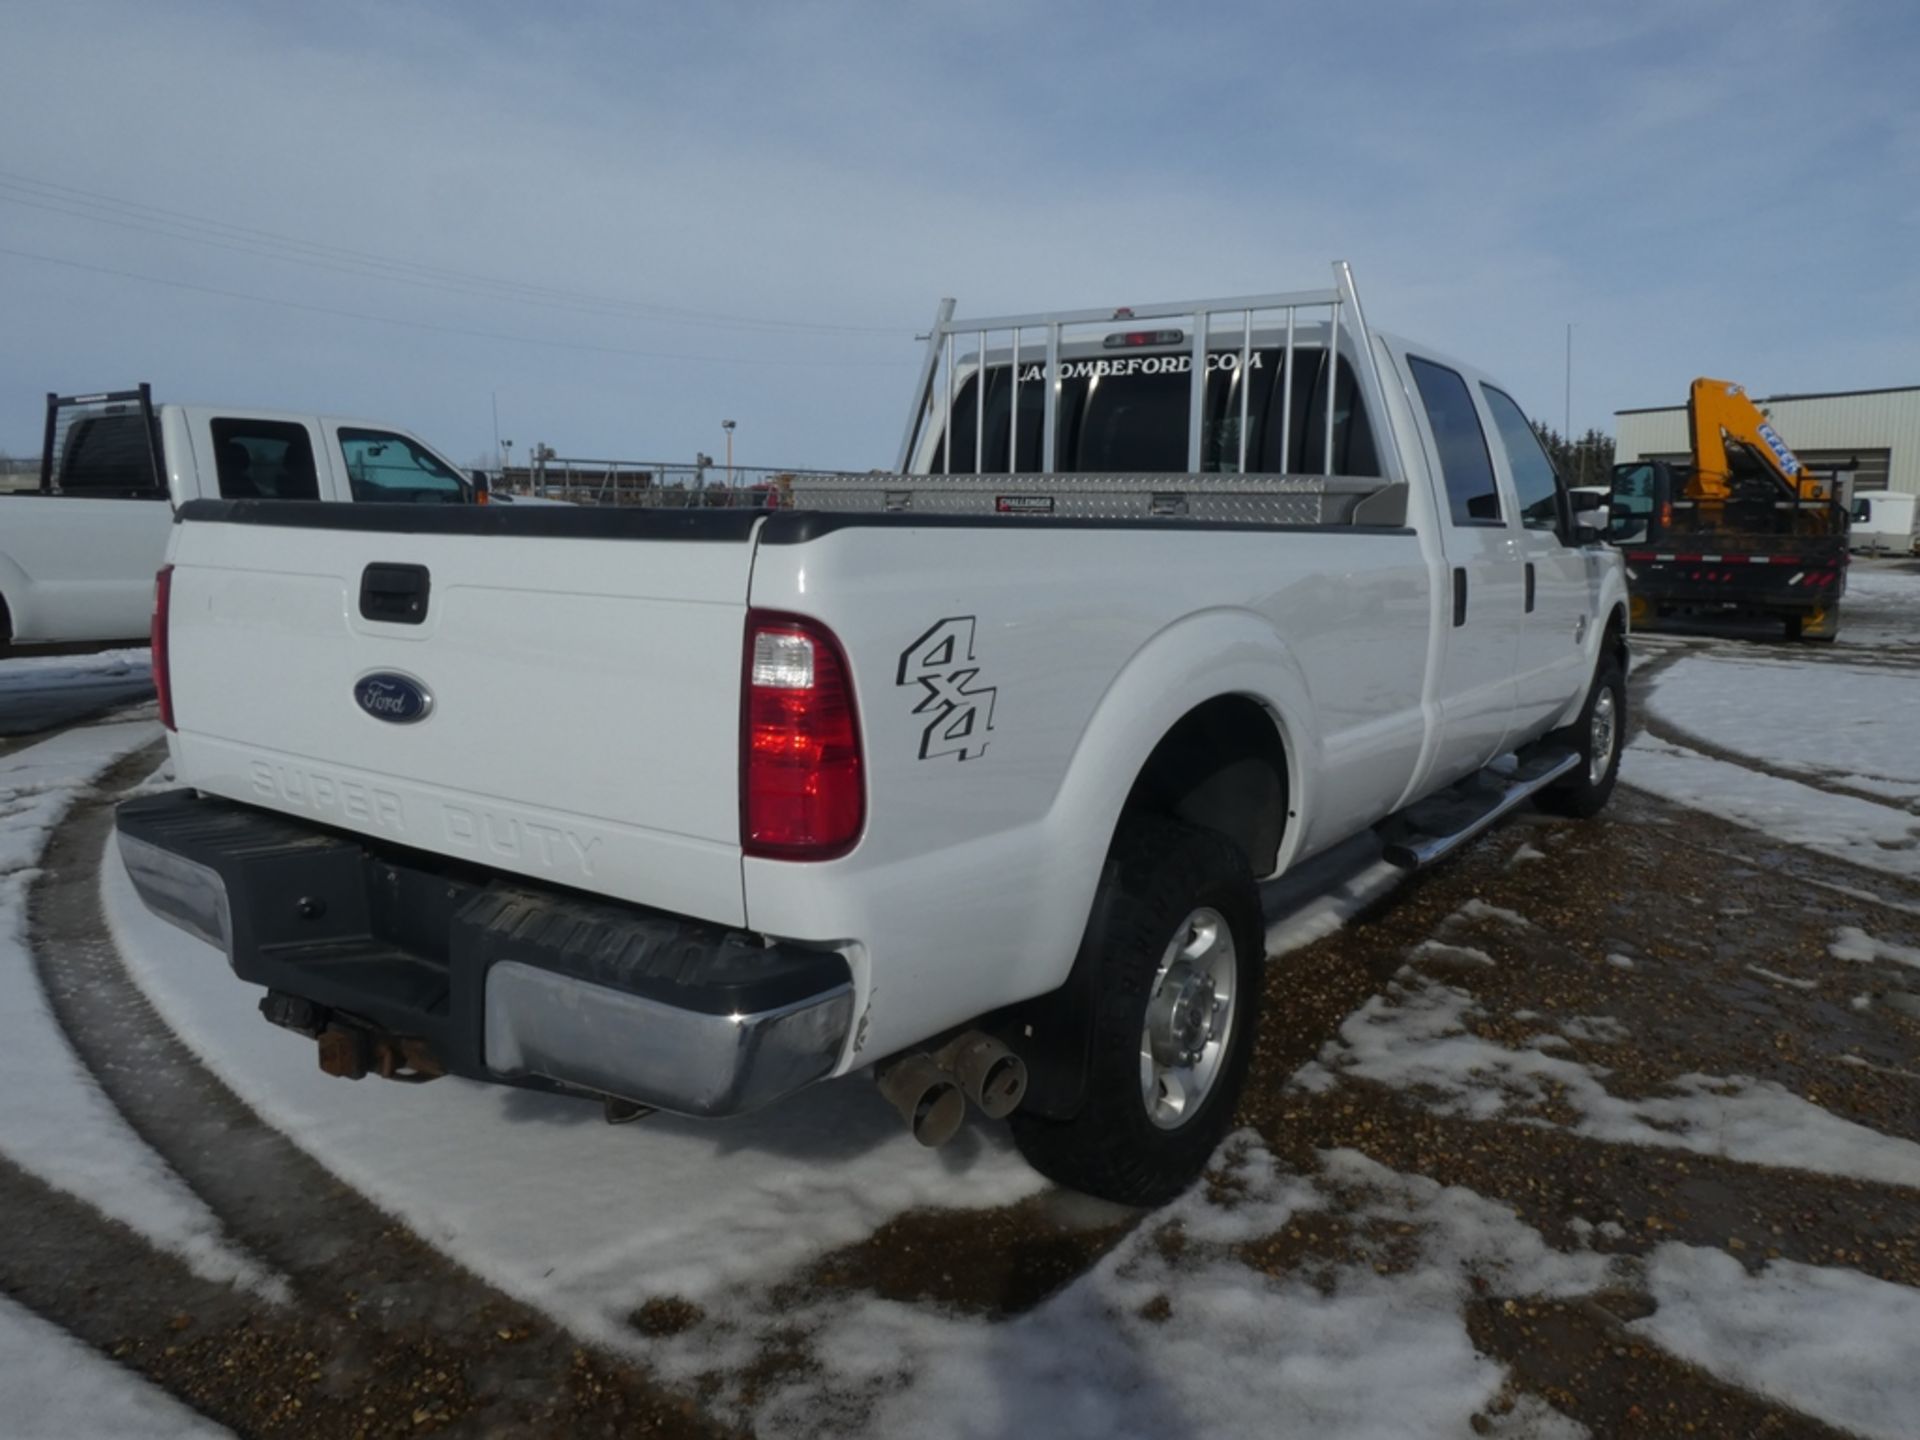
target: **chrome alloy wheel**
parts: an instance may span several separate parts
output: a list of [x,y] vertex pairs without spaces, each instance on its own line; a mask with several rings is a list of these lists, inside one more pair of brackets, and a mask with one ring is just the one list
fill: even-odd
[[1142,1099],[1152,1124],[1161,1129],[1178,1129],[1200,1109],[1221,1072],[1233,1026],[1237,984],[1236,949],[1231,927],[1219,910],[1201,906],[1181,923],[1162,957],[1150,989],[1141,1041],[1140,1070]]
[[1589,751],[1589,784],[1595,786],[1602,784],[1611,764],[1618,736],[1618,715],[1613,688],[1603,686],[1596,697],[1590,720]]

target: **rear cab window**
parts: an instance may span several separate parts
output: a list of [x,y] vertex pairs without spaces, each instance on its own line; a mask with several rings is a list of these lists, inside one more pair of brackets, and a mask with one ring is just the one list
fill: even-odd
[[[949,433],[951,455],[937,442],[929,459],[932,472],[974,473],[976,432],[980,437],[983,473],[1048,471],[1088,474],[1185,473],[1188,466],[1191,355],[1185,352],[1062,360],[1056,423],[1056,463],[1046,466],[1041,453],[1046,366],[1037,360],[1020,362],[1018,454],[1009,451],[1013,384],[1006,364],[987,367],[983,414],[976,400],[977,375],[965,378],[954,395]],[[1278,348],[1254,349],[1248,358],[1246,470],[1250,473],[1324,474],[1327,426],[1326,366],[1322,349],[1296,348],[1290,419],[1282,453],[1285,352]],[[1241,354],[1237,349],[1210,351],[1204,399],[1201,468],[1207,472],[1236,473],[1241,464]],[[1341,356],[1335,382],[1332,474],[1377,478],[1381,473],[1373,432],[1350,363]]]
[[209,421],[220,496],[225,499],[318,501],[320,493],[311,434],[301,423],[243,418],[215,417]]
[[1451,519],[1454,526],[1495,526],[1503,524],[1501,502],[1486,439],[1469,389],[1461,374],[1443,365],[1415,356],[1407,357],[1432,432],[1448,497]]
[[353,502],[360,503],[463,504],[469,499],[467,483],[451,468],[417,442],[399,433],[341,426],[336,435]]
[[66,421],[56,443],[58,460],[54,476],[58,493],[93,497],[164,498],[167,492],[157,466],[159,438],[147,430],[139,411],[115,410],[83,412]]

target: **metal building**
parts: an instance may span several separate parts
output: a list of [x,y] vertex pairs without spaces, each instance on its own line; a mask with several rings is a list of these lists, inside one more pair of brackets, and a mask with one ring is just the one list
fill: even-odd
[[[1920,494],[1920,385],[1861,391],[1753,397],[1797,456],[1814,472],[1858,462],[1852,486],[1855,492],[1889,490]],[[1685,460],[1690,449],[1685,405],[1616,411],[1616,460],[1658,459]]]

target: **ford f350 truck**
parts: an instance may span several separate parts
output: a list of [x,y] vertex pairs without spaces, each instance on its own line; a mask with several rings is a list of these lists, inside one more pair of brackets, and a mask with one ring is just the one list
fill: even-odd
[[151,614],[154,572],[166,553],[176,507],[199,498],[468,504],[477,493],[466,478],[417,438],[384,424],[323,416],[225,407],[154,405],[144,384],[135,390],[70,396],[48,395],[40,491],[0,494],[0,646],[132,639],[147,631]]
[[1054,1179],[1123,1202],[1158,1203],[1192,1181],[1229,1125],[1253,1048],[1265,954],[1258,882],[1371,827],[1403,864],[1427,863],[1526,797],[1573,816],[1593,814],[1613,789],[1624,728],[1628,609],[1619,558],[1583,526],[1510,392],[1440,351],[1369,332],[1344,265],[1329,290],[963,321],[941,306],[897,472],[797,481],[775,511],[517,511],[201,501],[184,507],[160,582],[152,637],[178,790],[125,803],[117,822],[128,872],[149,906],[221,950],[272,1021],[318,1040],[322,1068],[341,1075],[455,1076],[601,1098],[616,1119],[653,1107],[701,1117],[739,1113],[868,1066],[923,1141],[947,1136],[969,1106],[1010,1120],[1022,1153]]

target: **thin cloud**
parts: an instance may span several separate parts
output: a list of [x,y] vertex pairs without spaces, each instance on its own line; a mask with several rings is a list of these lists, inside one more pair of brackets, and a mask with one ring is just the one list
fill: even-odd
[[[609,301],[565,307],[366,266],[313,262],[0,201],[0,247],[168,280],[165,286],[0,256],[0,446],[32,449],[41,392],[151,378],[166,396],[348,410],[406,422],[460,455],[490,448],[493,393],[509,434],[569,451],[670,459],[716,448],[721,416],[735,417],[744,460],[872,465],[890,460],[917,355],[910,337],[944,293],[972,312],[1114,303],[1323,283],[1330,258],[1353,259],[1374,323],[1438,342],[1504,376],[1526,407],[1559,424],[1565,322],[1576,321],[1575,426],[1607,425],[1612,408],[1676,398],[1693,373],[1719,368],[1761,392],[1920,380],[1908,253],[1920,129],[1896,62],[1920,37],[1905,7],[1398,3],[1287,13],[1252,4],[1195,11],[1133,3],[884,8],[817,0],[778,7],[331,7],[311,12],[104,3],[10,13],[11,70],[0,169],[330,247]],[[704,322],[683,312],[849,327],[848,333],[763,333]]]

